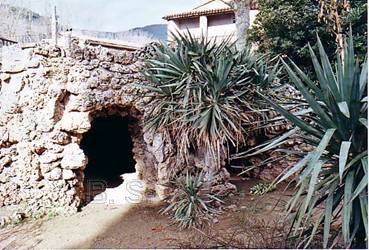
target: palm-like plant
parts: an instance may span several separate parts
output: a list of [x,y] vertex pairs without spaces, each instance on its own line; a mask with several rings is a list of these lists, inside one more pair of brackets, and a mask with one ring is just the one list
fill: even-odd
[[227,155],[226,145],[230,144],[236,146],[245,142],[245,123],[255,120],[258,115],[254,112],[245,113],[254,109],[250,108],[256,103],[254,94],[257,87],[265,87],[273,76],[278,72],[278,67],[269,67],[266,63],[266,58],[253,54],[249,48],[239,52],[226,40],[219,44],[204,38],[196,39],[189,33],[185,35],[172,35],[175,40],[175,47],[164,45],[155,46],[156,54],[155,58],[147,60],[145,75],[149,83],[144,86],[154,98],[146,122],[146,128],[156,130],[165,130],[172,136],[182,156],[187,156],[190,148],[204,150],[206,154],[212,156],[218,165]]
[[162,213],[169,213],[173,222],[178,223],[181,228],[198,227],[211,220],[214,215],[218,213],[217,209],[215,207],[215,202],[221,202],[220,197],[211,192],[211,178],[207,177],[204,172],[200,172],[193,174],[187,172],[185,176],[180,176],[173,181],[171,183],[170,187],[175,189],[174,195],[169,197],[167,200],[169,204],[167,207],[161,210]]
[[[348,246],[354,243],[358,244],[367,241],[367,211],[368,201],[367,197],[368,185],[367,130],[367,60],[361,67],[355,58],[352,34],[350,36],[344,50],[344,62],[338,54],[334,72],[319,38],[318,42],[320,61],[310,46],[310,51],[313,64],[318,81],[314,82],[292,61],[288,64],[283,62],[291,80],[304,97],[306,110],[298,115],[290,113],[280,105],[265,97],[274,108],[303,131],[303,137],[307,142],[315,147],[314,151],[307,154],[294,166],[286,171],[278,180],[279,182],[285,180],[294,174],[299,173],[297,184],[298,189],[288,205],[288,212],[296,210],[294,214],[294,227],[293,234],[300,235],[308,235],[303,242],[307,247],[313,238],[319,230],[323,230],[323,245],[327,248],[333,223],[342,227],[341,233],[344,243]],[[282,136],[275,145],[280,144]]]

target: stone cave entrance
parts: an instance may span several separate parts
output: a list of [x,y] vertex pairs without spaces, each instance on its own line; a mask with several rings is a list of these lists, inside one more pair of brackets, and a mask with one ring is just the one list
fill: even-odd
[[84,172],[85,175],[84,182],[85,202],[88,203],[92,201],[95,196],[103,192],[108,188],[113,188],[117,187],[123,183],[122,174],[135,172],[135,162],[133,158],[133,145],[130,130],[130,126],[131,122],[127,116],[123,117],[119,115],[108,115],[96,117],[91,124],[91,129],[84,135],[80,145],[88,159],[88,164]]

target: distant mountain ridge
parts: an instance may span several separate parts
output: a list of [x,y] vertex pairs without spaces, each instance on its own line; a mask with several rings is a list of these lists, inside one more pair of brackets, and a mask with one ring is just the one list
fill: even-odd
[[[0,36],[20,42],[36,42],[46,38],[51,38],[51,21],[50,17],[43,16],[26,8],[12,6],[0,3]],[[167,41],[167,36],[166,32],[167,28],[167,24],[152,24],[146,26],[134,28],[126,31],[115,32],[111,32],[91,30],[81,30],[73,28],[73,33],[100,38],[110,39],[136,43],[136,44],[143,45],[155,41]],[[68,27],[60,23],[59,28],[64,31]]]
[[89,36],[114,40],[120,40],[140,44],[144,44],[155,41],[167,41],[167,24],[152,24],[154,25],[149,25],[141,27],[134,28],[126,31],[114,32],[110,32],[90,30],[74,30],[74,34],[79,34]]
[[149,25],[142,27],[138,27],[130,30],[132,31],[141,30],[143,31],[151,34],[159,40],[162,41],[166,41],[167,39],[167,25],[165,24],[151,24],[153,25]]

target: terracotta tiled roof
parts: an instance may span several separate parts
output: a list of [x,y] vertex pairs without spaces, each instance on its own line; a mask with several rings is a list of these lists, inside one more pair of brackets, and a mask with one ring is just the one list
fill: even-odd
[[[233,13],[234,9],[229,7],[208,9],[205,7],[210,3],[214,1],[210,1],[202,5],[189,11],[187,11],[179,13],[170,14],[166,16],[163,17],[163,19],[168,20],[166,21],[190,18],[201,16],[208,16],[220,14],[224,14]],[[256,0],[255,2],[255,0],[251,2],[251,9],[253,10],[258,9],[258,5]]]
[[172,14],[165,16],[162,18],[169,21],[170,20],[182,19],[196,17],[205,15],[208,16],[212,15],[221,14],[233,13],[235,11],[231,8],[225,8],[221,9],[206,10],[200,11],[189,11],[180,13]]

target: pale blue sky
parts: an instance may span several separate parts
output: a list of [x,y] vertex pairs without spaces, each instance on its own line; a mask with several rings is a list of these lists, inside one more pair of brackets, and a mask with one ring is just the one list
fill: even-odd
[[136,27],[144,26],[149,24],[166,23],[161,18],[165,15],[173,12],[190,9],[200,3],[200,0],[0,0],[19,5],[29,8],[41,14],[49,14],[52,7],[55,4],[61,17],[62,22],[70,23],[73,27],[80,29],[86,29],[106,31],[121,31]]

